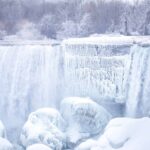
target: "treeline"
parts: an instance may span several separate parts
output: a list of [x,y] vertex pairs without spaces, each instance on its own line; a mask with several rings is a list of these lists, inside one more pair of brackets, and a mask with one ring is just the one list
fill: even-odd
[[134,4],[125,3],[120,0],[113,1],[100,0],[94,1],[84,0],[66,0],[55,3],[54,4],[54,0],[49,1],[47,0],[0,0],[0,36],[16,34],[25,34],[29,32],[33,32],[35,36],[40,35],[50,38],[57,38],[78,37],[89,36],[90,34],[113,33],[118,33],[126,35],[150,35],[150,0],[146,0],[140,1],[138,0],[134,1]]

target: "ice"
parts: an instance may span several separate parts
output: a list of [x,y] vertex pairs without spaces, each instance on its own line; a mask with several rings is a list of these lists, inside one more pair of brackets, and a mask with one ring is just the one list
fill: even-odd
[[2,122],[0,120],[0,137],[5,138],[6,138],[6,131],[4,126]]
[[[150,105],[149,100],[150,94],[149,90],[150,84],[149,73],[150,75],[150,53],[149,55],[150,39],[149,37],[117,36],[108,36],[104,36],[73,39],[64,40],[59,48],[59,43],[54,43],[55,47],[52,47],[52,43],[48,40],[44,41],[23,41],[19,40],[15,41],[0,41],[0,97],[0,118],[4,123],[8,132],[8,137],[11,140],[18,138],[13,134],[19,135],[21,126],[23,125],[25,120],[30,113],[40,108],[49,107],[59,108],[60,100],[64,97],[89,97],[98,103],[104,106],[112,113],[112,111],[116,111],[114,104],[118,104],[118,113],[120,117],[124,112],[124,105],[126,105],[126,116],[145,116],[150,115]],[[71,141],[75,143],[80,139],[89,137],[91,133],[96,134],[100,131],[96,129],[97,125],[93,128],[85,124],[83,124],[84,128],[80,127],[79,123],[78,123],[67,128],[67,134]],[[59,127],[54,126],[54,128],[57,132],[61,131]],[[54,137],[50,133],[48,137]],[[0,133],[1,136],[4,133]]]
[[[150,104],[149,102],[150,92],[149,88],[150,84],[149,73],[150,75],[150,68],[148,64],[150,64],[150,36],[135,36],[105,35],[101,35],[98,37],[76,38],[64,40],[62,44],[62,48],[64,52],[64,58],[65,96],[80,96],[78,97],[86,96],[90,97],[102,105],[107,109],[115,116],[124,115],[132,117],[139,117],[148,116],[150,113]],[[112,112],[111,107],[106,107],[110,104],[118,104],[118,112]],[[109,105],[113,107],[115,105]],[[123,108],[125,105],[126,109]]]
[[64,99],[61,104],[61,111],[62,115],[67,122],[68,123],[67,132],[66,132],[68,139],[70,142],[75,144],[75,143],[79,142],[79,140],[93,136],[101,133],[108,122],[110,120],[111,116],[105,109],[92,100],[88,98],[70,97]]
[[60,150],[64,146],[65,140],[65,136],[63,132],[65,127],[65,122],[58,111],[56,109],[50,108],[42,108],[44,109],[40,109],[30,114],[30,115],[27,122],[25,124],[22,131],[21,138],[22,145],[26,147],[30,145],[38,143],[42,143],[48,146],[53,149],[57,149]]
[[42,144],[35,144],[30,146],[26,149],[29,150],[52,150],[50,148]]
[[86,150],[113,150],[117,149],[122,150],[147,150],[150,146],[149,140],[150,136],[150,119],[148,118],[135,119],[127,118],[117,118],[110,121],[110,122],[107,126],[103,135],[97,140],[87,140],[87,142],[85,142],[79,145],[76,149],[77,150],[85,150],[86,147],[87,145],[88,147]]
[[127,69],[128,73],[127,86],[126,85],[127,92],[126,111],[126,115],[129,116],[133,117],[148,116],[150,111],[150,104],[149,102],[150,92],[149,88],[150,84],[150,77],[149,79],[150,71],[150,65],[149,67],[150,61],[150,55],[149,50],[150,52],[150,46],[144,46],[136,45],[131,48],[130,58],[131,56],[130,67],[128,71]]
[[104,37],[104,39],[99,37],[97,38],[90,37],[86,38],[73,39],[65,40],[62,44],[62,48],[64,52],[64,64],[65,86],[65,96],[87,96],[92,98],[100,103],[103,101],[108,101],[110,100],[119,103],[125,103],[125,80],[126,64],[128,59],[131,43],[134,41],[129,38],[127,41],[123,40],[119,43],[120,42],[114,43],[121,38],[111,38],[113,37],[108,38]]
[[[41,42],[22,41],[14,42],[3,42],[0,47],[0,86],[0,118],[6,125],[7,130],[12,133],[7,135],[13,140],[15,137],[13,135],[18,133],[22,125],[29,113],[37,109],[42,107],[46,107],[50,106],[57,107],[59,98],[60,100],[61,94],[60,88],[61,86],[61,77],[59,72],[60,62],[59,53],[59,49],[52,48],[50,41]],[[57,94],[59,91],[59,95]]]

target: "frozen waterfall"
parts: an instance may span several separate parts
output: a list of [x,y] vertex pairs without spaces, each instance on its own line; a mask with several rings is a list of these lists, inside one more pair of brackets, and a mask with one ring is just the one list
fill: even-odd
[[32,44],[27,43],[25,44],[17,44],[10,45],[5,44],[0,46],[0,117],[3,121],[8,129],[12,130],[12,128],[20,127],[27,116],[30,112],[42,107],[47,107],[49,106],[56,107],[59,99],[61,99],[61,83],[60,60],[60,53],[59,49],[52,48],[51,44],[38,44],[40,43]]
[[[136,37],[132,36],[128,37],[112,37],[102,36],[102,37],[74,39],[70,39],[63,42],[64,60],[65,92],[65,96],[83,96],[90,97],[95,100],[99,103],[106,106],[113,101],[118,104],[119,103],[124,103],[126,107],[125,112],[123,108],[120,109],[128,116],[133,117],[145,116],[150,115],[150,105],[149,101],[150,95],[150,47],[149,43],[150,43],[149,37]],[[109,111],[116,110],[115,106],[110,106]]]
[[65,87],[64,94],[66,97],[70,96],[89,97],[93,99],[106,108],[115,116],[123,113],[124,108],[125,96],[126,75],[127,65],[127,61],[129,57],[130,44],[121,44],[115,43],[117,44],[108,43],[104,44],[99,42],[100,43],[81,43],[77,43],[79,40],[71,42],[68,40],[63,42],[64,60],[64,71],[65,83],[64,87]]
[[[81,97],[89,97],[105,107],[113,116],[122,116],[124,113],[128,116],[134,117],[150,115],[150,105],[149,101],[150,93],[150,48],[150,44],[140,44],[140,38],[126,37],[99,37],[96,39],[92,38],[78,39],[70,39],[63,41],[61,45],[53,46],[48,42],[43,42],[41,41],[33,43],[29,42],[6,42],[0,43],[0,117],[10,134],[13,139],[12,135],[15,135],[19,133],[16,129],[20,129],[29,113],[43,107],[55,107],[59,108],[59,105],[62,98],[70,96]],[[124,106],[126,106],[126,112],[124,112]],[[11,132],[17,132],[14,134]]]
[[131,60],[128,74],[127,87],[126,86],[127,92],[126,113],[127,116],[134,117],[146,116],[149,115],[150,111],[150,70],[150,46],[140,46],[136,45],[131,48],[130,60]]

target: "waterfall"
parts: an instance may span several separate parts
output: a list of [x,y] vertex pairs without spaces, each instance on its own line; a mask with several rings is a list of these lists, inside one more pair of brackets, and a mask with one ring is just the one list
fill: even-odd
[[1,45],[0,48],[0,117],[3,121],[8,129],[15,128],[19,126],[20,127],[25,120],[29,113],[39,108],[44,107],[52,106],[53,107],[57,107],[58,100],[61,99],[61,89],[60,54],[58,49],[53,48],[50,44],[46,44],[42,45],[38,44],[32,45],[33,44],[16,45]]
[[[39,42],[34,44],[28,43],[8,43],[0,44],[0,118],[4,123],[10,134],[13,135],[12,131],[16,133],[16,128],[21,127],[29,113],[41,107],[59,107],[59,102],[63,97],[70,96],[90,97],[104,106],[105,104],[110,105],[108,111],[112,112],[117,110],[121,116],[124,110],[122,106],[126,103],[126,116],[135,117],[149,115],[150,113],[150,57],[150,46],[139,46],[138,44],[110,43],[75,43],[69,43],[68,41],[62,43],[61,47],[59,46],[52,46],[47,43],[41,43]],[[114,106],[114,103],[118,105],[119,103],[119,107]]]
[[127,88],[126,86],[127,92],[126,113],[127,116],[134,117],[138,117],[142,116],[149,115],[150,109],[150,68],[150,47],[142,46],[140,46],[136,45],[132,47],[130,56],[131,58],[130,66],[128,74]]
[[90,97],[98,101],[99,102],[106,101],[104,102],[111,100],[119,103],[123,103],[125,99],[125,91],[124,86],[125,82],[126,62],[126,61],[128,57],[128,53],[130,48],[126,45],[115,45],[105,44],[105,45],[98,43],[100,44],[89,44],[85,43],[83,44],[67,43],[63,43],[64,54],[65,88],[65,95],[68,96],[83,96]]

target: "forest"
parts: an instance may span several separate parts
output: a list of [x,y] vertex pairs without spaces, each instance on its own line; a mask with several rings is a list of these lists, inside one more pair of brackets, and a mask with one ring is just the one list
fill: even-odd
[[150,0],[142,0],[144,1],[136,0],[132,3],[128,3],[118,0],[108,0],[110,1],[102,0],[97,0],[93,1],[85,0],[57,0],[59,1],[45,0],[0,0],[0,39],[2,39],[6,36],[11,35],[17,35],[17,37],[25,37],[37,39],[44,38],[61,39],[73,37],[83,37],[88,36],[94,34],[114,33],[126,35],[150,35]]

